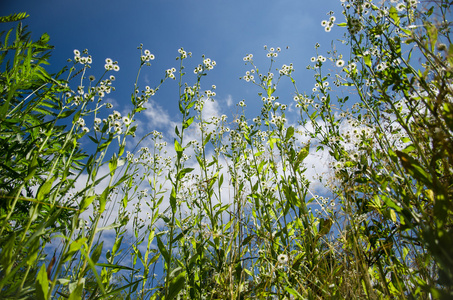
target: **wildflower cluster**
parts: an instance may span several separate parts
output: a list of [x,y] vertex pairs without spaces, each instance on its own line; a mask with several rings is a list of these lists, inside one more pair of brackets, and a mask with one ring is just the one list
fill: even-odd
[[279,74],[282,75],[290,75],[294,70],[292,62],[290,65],[287,65],[285,63],[279,71]]
[[211,58],[207,58],[203,60],[203,64],[205,69],[210,70],[211,70],[216,66],[216,62],[210,59]]
[[216,96],[216,92],[212,90],[207,90],[203,93],[205,93],[206,97],[211,98],[211,97],[215,97]]
[[288,121],[287,120],[284,116],[280,116],[272,114],[272,116],[270,122],[270,123],[274,125],[278,128],[283,128],[284,124]]
[[175,79],[175,78],[174,72],[176,72],[176,68],[172,67],[174,68],[171,68],[166,70],[166,75],[168,78]]
[[325,28],[323,29],[327,32],[330,32],[333,26],[336,19],[335,16],[330,16],[329,20],[323,20],[321,23],[321,25]]
[[182,48],[178,49],[178,52],[180,55],[181,56],[176,59],[183,59],[187,58],[187,57],[192,55],[192,53],[191,52],[187,53],[187,51],[186,51],[181,47]]
[[199,88],[196,85],[192,87],[186,86],[184,90],[184,93],[190,96],[191,97],[193,97],[195,95],[195,91]]
[[113,92],[115,89],[112,85],[111,87],[112,82],[116,80],[115,76],[111,75],[110,75],[108,79],[102,80],[99,85],[95,88],[97,93],[100,98],[102,98],[106,95],[104,94],[110,94],[112,90]]
[[148,86],[146,86],[145,89],[145,95],[150,96],[151,96],[155,95],[156,91],[156,90],[151,88]]
[[325,62],[326,62],[327,58],[321,55],[316,56],[318,57],[311,57],[310,61],[315,63],[314,68],[318,68],[323,65],[321,64]]
[[243,61],[248,62],[250,61],[251,63],[253,56],[253,54],[250,54],[246,55],[243,59]]
[[194,70],[194,74],[198,74],[203,72],[206,70],[212,70],[216,65],[216,61],[212,60],[209,58],[204,58],[204,55],[203,58],[203,64],[199,64]]
[[261,97],[261,101],[262,100],[264,104],[269,104],[269,105],[273,103],[276,99],[276,97],[275,96],[263,97],[265,96]]
[[[123,133],[123,126],[128,127],[129,127],[133,120],[131,120],[129,116],[122,116],[120,112],[114,110],[112,114],[109,115],[106,119],[102,119],[97,117],[95,117],[94,122],[94,127],[95,131],[100,132],[101,132],[106,129],[117,134],[119,134]],[[102,123],[106,125],[108,126],[106,127],[101,127]]]
[[[85,91],[85,86],[81,85],[77,86],[77,91],[69,91],[65,93],[66,98],[71,101],[71,105],[78,105],[85,101],[94,101],[96,94],[99,98],[99,102],[105,95],[116,89],[111,85],[115,78],[112,74],[109,78],[103,80],[96,86],[91,86],[88,91]],[[95,80],[95,76],[89,75],[89,79],[91,82]]]
[[280,47],[274,48],[273,47],[269,48],[268,48],[265,44],[264,49],[269,51],[268,52],[266,55],[268,58],[277,57],[279,52],[281,52],[281,48]]
[[104,67],[106,71],[107,70],[110,70],[119,71],[120,67],[119,69],[118,62],[113,60],[109,58],[106,58]]
[[354,17],[349,17],[348,20],[348,29],[351,35],[354,35],[358,33],[362,28],[362,24],[360,20],[358,18]]
[[239,79],[243,79],[248,82],[250,81],[254,82],[254,76],[255,70],[253,69],[250,71],[246,71],[246,72],[245,76],[244,76]]
[[155,59],[155,55],[153,54],[148,50],[144,50],[143,55],[141,55],[141,62],[143,63],[151,61],[149,60],[153,60]]
[[88,127],[85,126],[85,120],[83,118],[79,118],[76,123],[78,123],[76,124],[82,128],[82,132],[87,133],[90,131]]
[[[79,50],[75,49],[74,52],[74,60],[78,63],[85,65],[88,65],[92,63],[92,59],[91,55],[85,56],[81,56],[81,54]],[[83,54],[87,55],[88,54],[88,50],[86,48],[83,52]]]
[[318,217],[324,216],[328,216],[332,214],[335,208],[336,204],[334,199],[329,199],[329,197],[320,196],[318,195],[314,195],[314,198],[317,204],[319,205],[320,209],[315,208],[314,212],[316,213]]

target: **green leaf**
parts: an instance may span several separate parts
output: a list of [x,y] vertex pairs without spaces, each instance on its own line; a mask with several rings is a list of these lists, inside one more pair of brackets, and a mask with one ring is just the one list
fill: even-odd
[[364,61],[367,66],[371,68],[371,55],[366,55],[362,58],[364,58]]
[[156,236],[158,246],[159,250],[164,258],[165,261],[168,265],[170,258],[168,252],[164,245],[159,236]]
[[396,223],[397,222],[396,213],[395,215],[395,210],[391,209],[390,210],[390,217],[392,221]]
[[120,237],[120,238],[116,240],[113,246],[112,251],[112,255],[115,255],[120,247],[123,239],[123,236]]
[[172,212],[176,212],[176,192],[173,186],[170,196],[170,203],[172,210]]
[[437,43],[438,33],[438,31],[435,25],[428,23],[427,24],[427,32],[431,46],[431,51],[434,52],[436,43]]
[[91,260],[92,260],[95,265],[99,259],[102,252],[103,244],[103,240],[94,250],[91,256]]
[[398,13],[397,9],[393,6],[392,6],[389,11],[389,15],[393,20],[396,25],[399,25],[400,19],[398,15]]
[[268,141],[270,145],[271,150],[272,149],[274,148],[274,144],[279,141],[281,140],[277,138],[270,138]]
[[195,169],[193,168],[185,168],[181,170],[180,170],[178,174],[177,175],[177,180],[178,180],[182,179],[185,175],[186,174],[191,172]]
[[180,292],[183,287],[184,287],[185,283],[186,276],[186,272],[181,272],[175,277],[171,280],[169,287],[169,292],[167,298],[164,299],[167,300],[171,300],[175,298]]
[[402,208],[396,203],[391,199],[388,197],[384,195],[381,195],[379,198],[376,194],[374,197],[375,202],[378,203],[379,203],[380,200],[383,200],[386,205],[391,208],[392,208],[398,212],[401,212],[402,210]]
[[37,155],[34,155],[32,161],[29,163],[28,168],[28,174],[24,181],[27,181],[33,178],[39,166],[38,162]]
[[96,263],[96,267],[97,266],[108,268],[122,270],[128,270],[132,271],[139,272],[139,270],[126,266],[113,264],[103,263]]
[[191,117],[183,123],[183,129],[187,129],[192,123],[194,119],[194,116]]
[[96,197],[94,194],[93,196],[85,197],[82,200],[79,206],[79,210],[82,212],[91,204]]
[[84,238],[80,238],[77,240],[72,242],[67,253],[66,252],[64,261],[65,262],[69,261],[76,252],[80,250],[80,248],[84,245],[87,240],[87,238],[83,237]]
[[2,252],[1,250],[0,262],[3,267],[4,270],[10,270],[12,266],[13,262],[13,258],[15,246],[16,234],[14,231],[9,237],[8,241],[6,243],[3,239]]
[[332,219],[327,219],[321,218],[320,221],[318,235],[320,237],[325,235],[328,234],[331,228],[333,223],[332,224]]
[[121,223],[120,222],[117,222],[113,223],[107,226],[103,227],[97,228],[95,232],[97,233],[98,232],[106,230],[109,230],[120,227],[121,225]]
[[115,170],[116,170],[118,163],[118,157],[117,159],[116,153],[114,153],[112,158],[109,162],[109,165],[110,175],[113,176]]
[[203,146],[205,146],[209,141],[211,137],[212,133],[211,131],[206,137],[204,141],[203,142]]
[[246,245],[256,236],[252,235],[248,235],[244,240],[243,239],[242,246]]
[[37,299],[40,300],[46,300],[48,299],[47,294],[48,296],[49,283],[47,275],[47,273],[45,265],[43,264],[37,276],[35,284],[36,294]]
[[347,23],[338,23],[337,26],[342,27],[346,27],[347,25]]
[[31,266],[36,263],[38,252],[40,249],[40,244],[39,239],[35,239],[30,247],[27,252],[27,257],[26,262],[27,260],[27,265]]
[[305,147],[300,150],[297,156],[297,159],[300,164],[308,155],[309,153],[309,148],[310,144],[307,144]]
[[295,297],[295,299],[303,299],[305,298],[301,295],[295,290],[294,289],[287,286],[285,288],[286,291]]
[[293,126],[291,126],[287,128],[285,139],[287,141],[294,136],[294,131],[295,131]]
[[180,159],[182,155],[183,149],[177,139],[175,139],[174,142],[174,147],[178,157],[178,159]]
[[82,294],[84,286],[85,281],[85,277],[80,280],[80,284],[79,282],[70,283],[69,285],[70,293],[68,300],[78,300],[82,299]]
[[406,153],[396,150],[398,151],[395,151],[401,162],[401,163],[407,172],[415,179],[420,181],[430,188],[432,189],[434,188],[433,181],[429,173],[425,171],[421,165],[416,160]]
[[109,195],[110,191],[110,187],[107,187],[100,196],[99,199],[99,203],[100,207],[99,208],[99,212],[102,214],[104,212],[107,200],[107,196]]
[[22,20],[30,16],[25,12],[20,12],[22,13],[14,13],[7,16],[4,16],[0,17],[0,23],[13,22]]
[[55,177],[51,177],[53,178],[50,178],[43,183],[38,190],[36,199],[39,201],[43,201],[46,195],[49,193],[53,183],[55,181]]

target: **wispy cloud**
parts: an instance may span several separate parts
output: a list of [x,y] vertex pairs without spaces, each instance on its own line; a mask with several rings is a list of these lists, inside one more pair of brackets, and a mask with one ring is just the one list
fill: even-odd
[[146,109],[144,113],[146,117],[147,125],[148,129],[154,130],[155,129],[161,129],[169,127],[172,123],[170,119],[170,117],[167,111],[161,106],[154,101],[155,100],[150,99],[148,103],[144,104]]

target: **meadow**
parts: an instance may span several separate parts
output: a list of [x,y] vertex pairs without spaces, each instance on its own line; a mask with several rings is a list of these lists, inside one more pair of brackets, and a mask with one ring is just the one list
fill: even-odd
[[[243,61],[249,69],[240,79],[256,87],[257,97],[238,102],[236,116],[210,116],[205,109],[215,101],[217,86],[203,83],[217,62],[206,56],[196,58],[185,48],[176,49],[178,68],[165,69],[161,80],[152,86],[139,86],[140,73],[156,58],[148,49],[139,46],[137,78],[130,95],[131,110],[126,114],[118,112],[104,99],[116,90],[115,72],[121,72],[121,64],[107,57],[103,63],[105,72],[99,79],[90,74],[90,66],[102,60],[92,58],[88,51],[75,49],[70,64],[52,75],[45,68],[53,50],[46,33],[37,42],[31,39],[24,12],[0,18],[0,23],[11,22],[11,29],[0,36],[0,299],[437,299],[453,299],[453,167],[453,46],[451,42],[450,2],[446,0],[426,1],[406,0],[368,1],[342,0],[345,22],[339,22],[333,12],[319,23],[328,33],[334,26],[346,29],[344,39],[333,42],[325,57],[316,44],[308,67],[313,73],[313,90],[300,91],[292,73],[297,66],[277,62],[281,48],[264,46],[269,65],[255,65],[253,54],[245,54]],[[178,82],[179,121],[171,138],[155,130],[143,134],[139,127],[150,100],[168,80]],[[307,156],[324,152],[319,162],[327,166],[324,173],[308,177]],[[279,99],[279,84],[284,81],[292,83],[293,99]],[[299,115],[296,123],[287,121],[290,100]],[[248,103],[260,104],[261,113],[255,117],[247,114]],[[196,69],[186,69],[186,60],[200,60]],[[349,53],[340,53],[334,43],[347,47]]]

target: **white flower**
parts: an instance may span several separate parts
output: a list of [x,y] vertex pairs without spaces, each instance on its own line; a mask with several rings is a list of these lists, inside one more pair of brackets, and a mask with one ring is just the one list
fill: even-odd
[[114,109],[113,114],[114,119],[120,119],[121,117],[121,113],[115,110]]
[[402,11],[406,8],[405,4],[403,3],[399,3],[398,5],[397,3],[396,9],[401,12]]
[[84,125],[85,127],[85,122],[83,118],[79,118],[79,120],[77,122],[79,125],[83,127]]
[[278,255],[277,259],[279,264],[285,264],[288,260],[288,259],[287,255],[283,254],[279,254],[281,255]]
[[127,125],[128,125],[132,122],[131,121],[128,117],[123,117],[122,119],[124,124]]
[[345,63],[344,62],[344,61],[340,59],[341,60],[337,60],[336,65],[338,67],[343,67]]
[[74,55],[76,56],[80,56],[80,51],[76,49],[74,51]]

